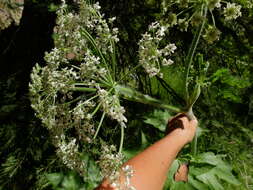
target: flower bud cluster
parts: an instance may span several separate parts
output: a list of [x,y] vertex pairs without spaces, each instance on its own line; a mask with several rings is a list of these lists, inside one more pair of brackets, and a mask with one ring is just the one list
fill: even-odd
[[73,139],[68,142],[67,143],[64,135],[61,135],[61,137],[59,137],[57,145],[58,149],[57,150],[57,155],[61,158],[63,162],[68,168],[73,169],[78,169],[81,173],[83,172],[85,168],[85,164],[84,163],[79,157],[78,146],[76,143],[76,139]]
[[80,67],[80,76],[82,80],[89,84],[90,83],[94,80],[102,79],[100,80],[106,79],[108,72],[108,71],[103,65],[101,62],[100,57],[93,55],[90,50],[87,50],[87,51],[84,55],[83,61],[81,62]]
[[122,172],[124,173],[125,177],[125,185],[124,183],[125,187],[125,190],[137,190],[132,186],[130,180],[132,176],[133,178],[134,172],[134,171],[132,167],[133,166],[127,165],[123,167],[122,168]]
[[97,48],[101,50],[102,53],[112,53],[113,49],[113,44],[119,41],[118,36],[118,28],[110,28],[110,26],[113,26],[113,22],[116,18],[109,18],[109,25],[104,17],[104,15],[100,13],[100,4],[96,3],[92,5],[89,5],[83,0],[78,1],[80,9],[79,13],[66,13],[67,6],[64,2],[62,5],[62,8],[57,11],[57,27],[55,27],[55,31],[57,34],[55,37],[55,44],[57,47],[61,47],[65,54],[71,53],[75,55],[75,59],[81,60],[83,55],[89,47],[89,41],[83,37],[88,32],[92,36],[94,36],[93,41]]
[[1,0],[0,3],[0,31],[10,26],[13,22],[17,25],[19,25],[23,10],[24,6],[23,7],[24,0],[11,0],[5,1],[7,0]]
[[99,100],[102,105],[103,111],[109,115],[112,119],[114,119],[119,122],[120,125],[125,127],[125,123],[127,122],[127,118],[124,115],[125,111],[124,107],[120,105],[120,103],[119,98],[117,94],[112,95],[111,96],[109,92],[105,90],[100,88],[101,87],[97,87],[98,89]]
[[[231,3],[227,1],[215,0],[196,1],[194,0],[176,0],[178,1],[163,0],[162,5],[164,13],[164,19],[161,21],[165,23],[170,27],[176,26],[182,32],[186,32],[190,26],[195,27],[200,27],[204,22],[204,28],[206,28],[206,32],[203,37],[209,44],[215,42],[213,41],[218,40],[221,32],[216,28],[215,23],[215,19],[213,11],[219,11],[223,16],[224,14],[225,21],[235,20],[242,15],[241,10],[242,6],[235,3]],[[173,11],[175,11],[174,6],[177,6],[180,11],[178,14],[171,12],[169,12],[172,6],[173,5]],[[248,1],[243,3],[245,7],[252,7],[253,3]],[[203,15],[203,9],[208,9],[207,15]],[[209,24],[208,21],[212,21],[212,24]],[[159,69],[154,70],[157,72]]]
[[160,44],[164,36],[167,29],[167,27],[162,25],[158,22],[154,22],[149,26],[149,30],[144,34],[143,34],[141,39],[139,42],[139,62],[151,78],[152,77],[156,75],[157,75],[162,78],[163,76],[161,72],[161,66],[168,66],[174,63],[172,59],[169,57],[175,52],[176,48],[175,44],[169,44],[162,48],[161,49]]
[[231,20],[236,19],[236,18],[241,16],[242,15],[241,12],[241,5],[237,5],[234,3],[227,3],[227,5],[224,9],[224,12],[225,20]]
[[221,0],[208,0],[208,7],[211,11],[212,10],[215,8],[220,8],[221,6]]
[[116,153],[116,147],[112,145],[111,146],[105,145],[103,147],[99,161],[99,165],[102,169],[101,174],[102,172],[103,177],[109,179],[111,184],[116,188],[119,188],[120,184],[119,183],[120,172],[120,168],[123,163],[123,155],[120,153]]

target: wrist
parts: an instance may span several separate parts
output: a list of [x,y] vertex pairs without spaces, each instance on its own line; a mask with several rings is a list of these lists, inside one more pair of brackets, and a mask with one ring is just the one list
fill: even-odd
[[166,134],[166,138],[172,139],[172,140],[176,141],[178,145],[182,147],[189,143],[190,142],[187,136],[188,135],[186,135],[182,133],[182,129],[176,129],[174,130],[170,133],[167,135]]

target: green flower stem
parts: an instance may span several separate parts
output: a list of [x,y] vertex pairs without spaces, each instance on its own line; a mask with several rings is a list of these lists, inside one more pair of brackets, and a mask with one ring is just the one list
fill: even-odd
[[95,92],[98,90],[95,88],[81,87],[75,87],[71,88],[72,91],[76,91],[85,92]]
[[96,114],[99,109],[101,105],[101,103],[99,103],[96,107],[95,109],[91,114],[92,117]]
[[63,103],[62,105],[71,104],[78,101],[84,97],[80,96],[75,99],[68,102]]
[[187,104],[187,108],[189,108],[189,94],[188,87],[189,73],[190,69],[193,59],[197,46],[199,42],[199,40],[203,30],[205,22],[206,22],[207,9],[207,5],[205,4],[203,4],[202,9],[202,15],[204,18],[201,25],[199,27],[197,31],[194,36],[194,38],[192,42],[186,58],[187,68],[186,67],[185,78],[185,82],[184,80],[185,88],[185,97]]
[[[206,21],[207,9],[207,3],[203,4],[201,9],[201,13],[204,18],[202,22],[194,36],[194,38],[192,42],[186,58],[187,67],[185,73],[185,82],[184,80],[185,88],[185,97],[186,103],[187,113],[186,113],[190,120],[195,118],[192,108],[194,104],[198,98],[200,93],[200,85],[198,84],[196,84],[194,91],[191,96],[190,98],[189,93],[189,86],[188,88],[189,82],[189,73],[190,69],[193,59],[197,46],[198,46],[200,37],[203,31],[204,26]],[[191,144],[191,151],[193,155],[196,155],[197,153],[197,136],[196,134],[193,141]]]
[[123,81],[128,75],[132,73],[138,68],[142,66],[142,64],[137,64],[136,66],[128,71],[127,72],[119,81]]
[[99,48],[98,49],[94,39],[93,38],[89,33],[88,31],[84,30],[82,31],[84,35],[90,42],[95,50],[99,55],[102,59],[103,63],[107,66],[107,63],[102,53]]
[[[104,56],[100,50],[99,47],[98,49],[95,41],[94,38],[90,35],[88,31],[84,30],[81,32],[83,32],[82,34],[88,39],[94,48],[95,50],[101,58],[108,71],[110,70],[109,69],[109,68],[105,58],[104,57]],[[109,76],[111,81],[112,84],[113,82],[113,80],[111,74],[110,76],[110,72],[109,72]]]
[[180,12],[176,15],[177,17],[184,13],[188,11],[195,6],[193,6],[193,5],[189,7]]
[[123,148],[124,136],[124,126],[121,125],[121,136],[119,149],[119,153],[121,153]]
[[99,123],[98,127],[93,138],[93,139],[97,139],[96,138],[99,132],[103,122],[105,116],[105,112],[103,112],[102,116]]
[[113,76],[112,76],[115,82],[116,78],[116,67],[117,63],[116,58],[116,49],[115,44],[111,39],[110,42],[113,48],[113,51],[111,55],[112,57],[111,61],[112,59],[112,66]]
[[215,19],[212,11],[210,9],[210,13],[212,18],[213,25],[216,27]]
[[120,85],[116,85],[115,88],[115,90],[119,92],[122,95],[124,99],[136,102],[140,102],[141,103],[155,106],[161,108],[167,109],[173,112],[175,112],[177,113],[181,111],[182,110],[178,108],[170,105],[166,104],[160,100],[156,99],[137,91],[131,88],[124,86]]

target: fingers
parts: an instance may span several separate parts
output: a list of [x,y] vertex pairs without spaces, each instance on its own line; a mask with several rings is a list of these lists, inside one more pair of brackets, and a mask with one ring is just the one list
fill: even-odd
[[177,172],[174,177],[175,181],[180,182],[178,181],[183,181],[187,182],[188,180],[188,169],[189,171],[187,164],[182,164],[177,171]]

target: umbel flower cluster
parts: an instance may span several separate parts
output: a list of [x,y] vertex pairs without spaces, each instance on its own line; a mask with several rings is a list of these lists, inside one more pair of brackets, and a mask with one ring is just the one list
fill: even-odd
[[[238,18],[242,15],[241,10],[242,6],[235,3],[231,3],[227,1],[215,0],[198,1],[192,0],[179,0],[175,1],[167,0],[163,0],[162,5],[165,18],[163,20],[167,25],[169,27],[177,27],[180,31],[184,32],[188,30],[190,26],[194,27],[198,27],[204,22],[206,23],[204,26],[205,33],[201,36],[210,44],[219,39],[221,33],[216,26],[214,12],[218,13],[219,15],[223,16],[225,22],[231,21]],[[176,6],[176,10],[180,10],[180,13],[174,13],[173,11]],[[246,5],[252,7],[252,2],[248,1],[250,2]],[[208,10],[203,14],[205,9]],[[208,23],[209,19],[212,23]]]
[[[70,11],[64,0],[61,6],[57,12],[57,18],[54,37],[55,46],[51,51],[46,53],[44,59],[47,65],[43,68],[37,63],[31,74],[30,93],[31,106],[35,111],[36,116],[41,119],[44,126],[48,128],[53,143],[57,149],[57,154],[65,165],[71,169],[74,169],[83,175],[85,171],[86,163],[80,158],[90,150],[87,147],[97,146],[99,130],[106,116],[118,122],[120,127],[126,127],[127,118],[124,115],[125,111],[124,107],[120,104],[119,94],[114,88],[116,84],[113,69],[115,61],[115,51],[114,46],[119,40],[117,36],[118,29],[113,27],[113,22],[116,18],[111,18],[106,21],[103,14],[100,13],[100,7],[98,3],[92,4],[88,4],[85,0],[76,1],[79,7],[78,11]],[[122,163],[123,157],[121,153],[106,147],[108,145],[103,145],[98,147],[101,151],[100,159],[98,162],[101,167],[101,173],[102,177],[108,177],[113,183],[117,184],[116,180],[119,175],[119,170]],[[92,151],[88,153],[91,155]]]
[[1,0],[0,3],[0,31],[10,26],[13,22],[17,25],[19,24],[20,20],[22,15],[23,9],[24,0]]
[[158,22],[153,22],[149,27],[148,31],[144,34],[143,33],[142,38],[139,42],[139,57],[140,57],[139,61],[140,63],[143,67],[150,77],[157,75],[162,78],[163,77],[163,73],[161,71],[161,66],[168,66],[172,64],[173,64],[173,60],[169,57],[173,54],[177,47],[173,43],[169,44],[162,48],[160,48],[161,44],[160,43],[163,39],[165,35],[165,33],[168,27],[162,25]]
[[[157,76],[161,78],[163,77],[162,67],[171,65],[175,62],[171,58],[174,52],[177,48],[174,43],[168,44],[164,47],[161,45],[164,38],[169,29],[173,27],[177,27],[181,32],[187,31],[190,26],[195,27],[202,27],[201,32],[204,28],[205,32],[201,36],[210,44],[219,39],[221,32],[217,28],[215,24],[215,19],[213,13],[215,11],[219,11],[225,17],[225,21],[228,21],[236,19],[241,15],[241,6],[234,3],[227,2],[223,2],[219,0],[196,1],[194,0],[181,0],[175,1],[167,0],[163,0],[162,3],[164,18],[151,24],[150,25],[147,32],[143,34],[141,39],[139,42],[139,61],[140,65],[142,65],[146,72],[150,77]],[[206,21],[208,21],[207,12],[209,12],[211,16],[212,24],[210,24]],[[174,10],[182,10],[177,14],[172,12],[174,6],[178,7]],[[185,11],[188,14],[184,14]]]

